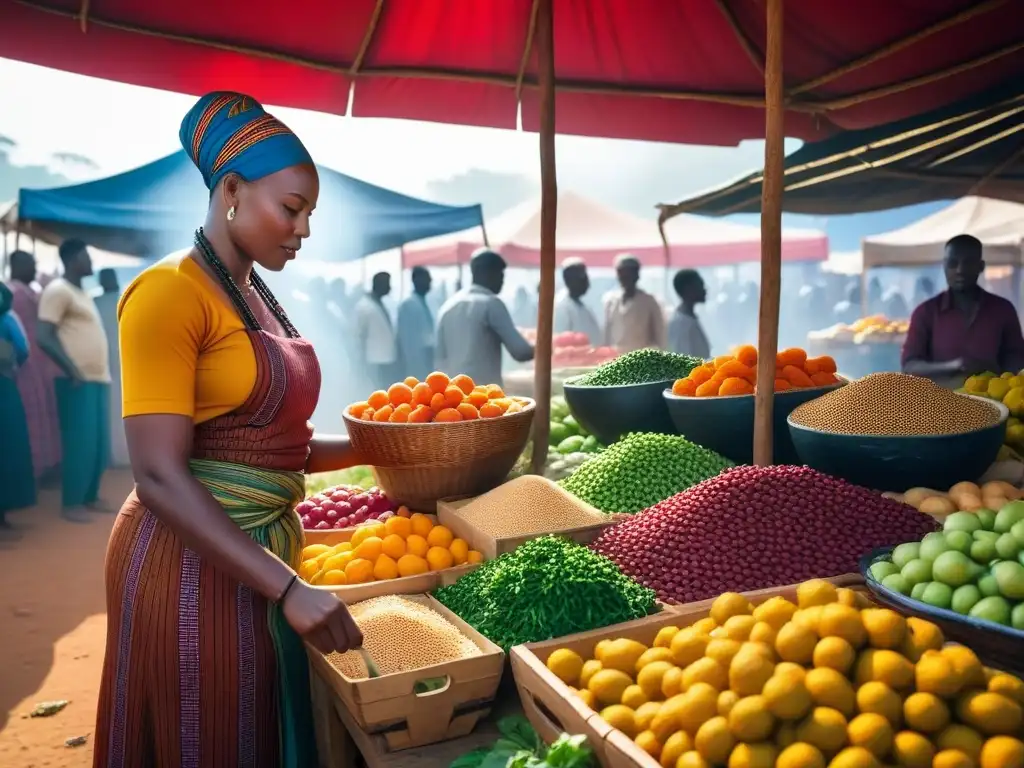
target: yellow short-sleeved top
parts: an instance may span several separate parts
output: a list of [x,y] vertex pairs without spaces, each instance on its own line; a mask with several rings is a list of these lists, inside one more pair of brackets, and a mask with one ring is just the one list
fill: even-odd
[[124,417],[153,414],[185,415],[200,423],[239,408],[248,398],[256,382],[256,357],[241,318],[222,291],[197,263],[186,255],[177,254],[166,258],[143,271],[125,290],[118,307],[123,413]]

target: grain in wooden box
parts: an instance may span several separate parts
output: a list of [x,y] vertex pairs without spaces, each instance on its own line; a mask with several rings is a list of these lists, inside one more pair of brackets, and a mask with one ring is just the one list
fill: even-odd
[[[613,728],[573,693],[571,689],[547,668],[546,663],[551,653],[560,648],[568,648],[580,654],[584,659],[593,658],[593,649],[599,641],[606,639],[631,638],[651,647],[659,630],[665,626],[687,627],[709,615],[714,599],[673,607],[657,614],[604,628],[537,643],[531,643],[514,647],[510,650],[511,665],[525,714],[540,736],[550,743],[562,732],[585,735],[600,765],[606,768],[660,768],[659,763],[636,746],[628,736]],[[755,606],[777,595],[795,600],[797,584],[743,593]],[[855,586],[864,582],[858,574],[827,579],[838,586]]]
[[[382,734],[389,751],[398,751],[461,737],[471,732],[480,719],[488,715],[501,680],[505,657],[503,651],[430,596],[421,594],[404,596],[435,611],[456,627],[480,649],[481,655],[437,664],[421,669],[358,680],[346,679],[317,649],[307,646],[308,655],[315,672],[329,684],[337,699],[359,729],[369,734]],[[423,693],[416,693],[417,682],[445,679],[443,688]]]
[[[480,551],[485,559],[489,560],[512,551],[525,542],[547,535],[560,535],[584,545],[593,542],[601,532],[619,520],[620,516],[608,516],[584,502],[573,497],[551,481],[543,478],[531,478],[550,484],[556,492],[565,496],[582,509],[602,518],[596,522],[570,528],[558,528],[511,536],[495,536],[483,530],[460,514],[465,507],[479,497],[471,497],[444,499],[437,502],[437,515],[439,523],[449,528],[455,536],[464,539],[472,549]],[[513,517],[522,511],[513,507],[508,510],[508,515]]]

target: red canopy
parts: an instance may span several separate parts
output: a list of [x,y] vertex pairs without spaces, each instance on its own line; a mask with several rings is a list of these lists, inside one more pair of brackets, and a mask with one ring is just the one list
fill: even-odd
[[[537,66],[532,46],[534,0],[355,0],[282,3],[277,0],[180,0],[170,3],[129,0],[0,0],[0,56],[98,77],[193,94],[221,88],[245,91],[270,104],[345,114],[354,81],[353,114],[514,128],[520,98],[523,129],[538,130]],[[554,0],[557,131],[564,133],[705,144],[730,144],[764,134],[763,91],[764,3],[752,0]],[[1020,0],[863,0],[852,2],[786,0],[784,51],[789,104],[786,134],[814,141],[840,130],[875,125],[936,108],[1006,80],[1024,76],[1024,9]]]

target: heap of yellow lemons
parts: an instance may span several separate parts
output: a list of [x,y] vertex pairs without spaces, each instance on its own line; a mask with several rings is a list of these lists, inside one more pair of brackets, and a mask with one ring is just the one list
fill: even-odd
[[557,649],[547,660],[548,668],[611,725],[630,737],[665,768],[826,768],[879,768],[885,764],[916,768],[1022,768],[1024,764],[1024,685],[1018,677],[984,668],[971,649],[946,643],[940,629],[931,623],[873,606],[859,593],[817,580],[799,585],[796,604],[778,595],[755,607],[739,594],[726,592],[714,601],[709,616],[688,627],[662,626],[650,646],[629,638],[600,640],[586,659],[570,648]]
[[302,562],[298,572],[301,579],[315,585],[353,585],[417,575],[463,565],[483,562],[482,553],[470,549],[465,540],[455,537],[450,529],[436,523],[432,516],[414,512],[410,517],[394,516],[383,522],[372,522],[357,527],[349,540],[332,546],[320,544],[307,545],[302,552]]
[[1006,444],[1016,447],[1024,446],[1024,384],[1024,371],[1019,373],[1005,372],[998,375],[992,372],[981,373],[967,378],[961,391],[1001,402],[1008,408],[1010,415],[1007,424]]

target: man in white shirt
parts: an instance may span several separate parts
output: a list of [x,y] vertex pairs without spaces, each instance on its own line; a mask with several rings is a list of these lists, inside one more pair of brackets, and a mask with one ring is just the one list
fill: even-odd
[[430,273],[425,267],[417,266],[411,270],[412,294],[400,303],[397,315],[397,329],[398,355],[401,365],[400,377],[414,376],[422,382],[433,371],[435,347],[433,316],[427,302],[427,296],[431,289],[432,281]]
[[62,515],[71,522],[90,522],[89,511],[112,511],[99,501],[100,482],[110,457],[110,368],[108,340],[94,299],[82,289],[82,279],[92,274],[92,262],[85,243],[79,240],[65,240],[58,250],[64,267],[64,275],[48,284],[41,294],[39,305],[37,338],[39,346],[60,368],[63,375],[55,380],[62,445]]
[[121,292],[116,272],[112,269],[107,268],[99,270],[98,277],[103,292],[94,299],[101,318],[108,343],[111,375],[110,402],[110,421],[111,463],[113,467],[124,468],[130,466],[125,432],[121,412],[121,374],[119,354],[119,340],[117,310]]
[[640,262],[630,254],[621,254],[615,261],[616,274],[622,290],[609,292],[605,297],[605,343],[623,353],[650,347],[665,348],[665,330],[662,310],[653,296],[639,288]]
[[569,258],[562,263],[562,275],[565,288],[557,297],[554,310],[554,333],[577,332],[586,334],[591,345],[598,346],[602,341],[601,329],[591,310],[583,303],[582,298],[589,290],[590,284],[584,260],[577,258]]
[[355,307],[355,334],[360,360],[370,380],[372,388],[385,390],[400,376],[396,369],[397,355],[397,347],[393,325],[387,310],[382,301],[390,292],[390,275],[384,271],[373,275],[371,291],[360,298]]
[[534,349],[517,330],[507,307],[498,296],[503,286],[506,263],[500,255],[488,249],[480,249],[473,256],[470,263],[473,285],[459,291],[446,301],[438,314],[436,359],[438,369],[452,376],[462,373],[469,375],[477,384],[502,384],[501,349],[503,345],[517,362],[527,362],[534,358]]
[[705,359],[710,358],[710,345],[695,312],[696,305],[706,302],[706,288],[702,278],[696,270],[684,269],[677,272],[673,280],[673,286],[680,299],[680,305],[671,313],[667,326],[667,342],[669,351],[681,354],[685,354]]

